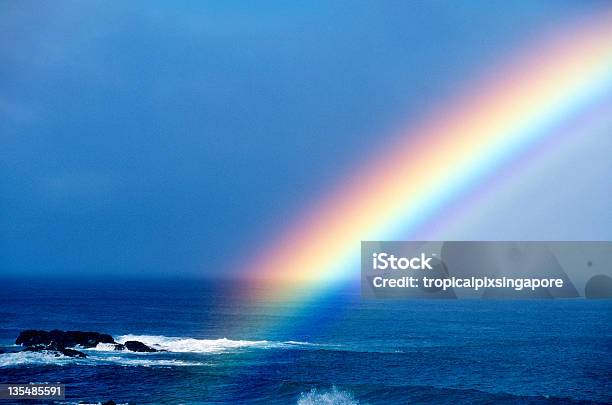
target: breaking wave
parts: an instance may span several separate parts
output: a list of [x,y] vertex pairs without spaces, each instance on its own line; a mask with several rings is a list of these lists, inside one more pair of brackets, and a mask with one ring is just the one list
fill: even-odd
[[329,390],[321,390],[314,388],[310,391],[301,393],[297,401],[297,405],[355,405],[360,403],[356,400],[355,400],[350,392],[339,390],[335,387],[333,387]]
[[[164,350],[168,352],[179,353],[219,353],[226,352],[238,349],[251,348],[260,348],[264,349],[277,348],[289,348],[297,346],[313,345],[306,342],[298,342],[292,341],[282,342],[278,342],[263,340],[254,341],[244,340],[231,340],[226,338],[218,339],[201,339],[178,337],[171,337],[151,335],[130,335],[117,336],[116,341],[121,344],[131,340],[139,341],[158,350]],[[111,344],[102,346],[99,344],[96,350],[114,350]]]

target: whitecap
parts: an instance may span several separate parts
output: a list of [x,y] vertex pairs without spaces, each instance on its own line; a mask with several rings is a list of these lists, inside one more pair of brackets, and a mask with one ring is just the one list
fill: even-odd
[[339,390],[335,387],[333,387],[329,390],[321,390],[314,388],[310,391],[301,393],[297,401],[297,405],[356,405],[360,403],[356,400],[355,400],[350,392]]
[[8,367],[24,365],[35,365],[52,364],[63,365],[78,362],[86,362],[86,359],[65,356],[61,355],[57,356],[53,353],[45,352],[29,352],[24,351],[20,352],[5,353],[0,355],[0,367]]
[[317,346],[317,344],[307,342],[299,341],[287,341],[282,343],[285,343],[283,344],[302,346]]
[[115,344],[111,343],[99,343],[93,348],[87,349],[87,350],[106,351],[115,351]]

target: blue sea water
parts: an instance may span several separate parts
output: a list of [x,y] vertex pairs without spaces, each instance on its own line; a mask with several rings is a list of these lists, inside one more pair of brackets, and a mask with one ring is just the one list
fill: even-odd
[[[156,403],[198,404],[211,403],[305,404],[480,403],[612,403],[612,301],[568,300],[441,300],[365,301],[352,291],[335,292],[330,298],[306,304],[286,303],[280,308],[271,303],[246,301],[247,291],[233,284],[198,280],[111,280],[6,280],[1,280],[0,309],[0,349],[9,352],[0,355],[0,383],[58,382],[66,384],[66,403],[113,401],[133,404]],[[168,352],[156,353],[111,352],[102,346],[87,351],[87,359],[56,357],[35,353],[17,353],[13,342],[22,329],[90,330],[112,334],[116,340],[139,340]]]

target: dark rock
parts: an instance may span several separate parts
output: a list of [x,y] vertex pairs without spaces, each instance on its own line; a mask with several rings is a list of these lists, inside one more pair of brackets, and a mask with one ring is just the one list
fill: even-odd
[[72,349],[67,348],[65,349],[58,350],[64,355],[70,357],[86,358],[86,357],[85,353]]
[[75,347],[91,348],[96,346],[100,343],[115,343],[112,336],[95,332],[65,331],[55,330],[50,331],[34,330],[25,330],[20,333],[15,343],[27,347],[23,351],[42,352],[47,352],[58,356],[62,355],[70,357],[86,358],[85,353],[76,350],[70,348]]
[[62,348],[80,346],[80,347],[89,348],[95,347],[99,343],[115,343],[112,336],[95,332],[65,331],[54,330],[48,332],[40,330],[27,330],[21,332],[15,343],[24,346],[32,346],[41,344],[48,345],[54,344]]
[[117,351],[121,351],[126,350],[126,349],[125,345],[117,343],[116,345],[115,343],[115,347],[114,350]]
[[134,352],[156,352],[159,351],[155,349],[148,346],[141,342],[135,341],[128,341],[124,343],[124,345],[126,349]]

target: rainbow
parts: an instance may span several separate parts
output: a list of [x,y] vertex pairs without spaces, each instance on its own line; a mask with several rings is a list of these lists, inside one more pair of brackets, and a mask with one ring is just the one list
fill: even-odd
[[[418,123],[405,128],[371,160],[339,184],[268,246],[261,250],[245,265],[251,282],[257,284],[257,298],[271,302],[286,301],[302,302],[313,299],[343,281],[359,278],[360,240],[381,240],[408,239],[415,230],[433,220],[442,209],[477,189],[480,183],[514,162],[545,141],[555,139],[566,121],[610,100],[612,88],[612,12],[580,20],[572,27],[566,27],[537,40],[528,47],[515,53],[474,82],[467,91],[454,97],[428,114]],[[608,106],[606,113],[612,115],[612,106]]]

